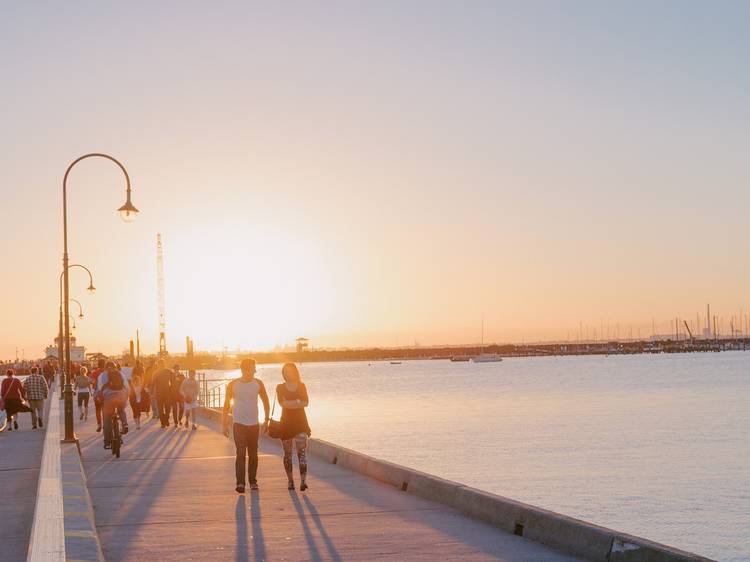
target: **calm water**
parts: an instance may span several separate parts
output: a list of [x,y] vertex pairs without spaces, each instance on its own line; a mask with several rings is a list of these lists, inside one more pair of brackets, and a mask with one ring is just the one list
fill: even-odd
[[[308,413],[314,436],[382,458],[509,497],[725,561],[750,561],[750,351],[715,354],[507,359],[501,363],[478,364],[441,361],[315,364],[301,366],[312,399]],[[280,382],[279,366],[262,366],[259,375],[270,386]]]

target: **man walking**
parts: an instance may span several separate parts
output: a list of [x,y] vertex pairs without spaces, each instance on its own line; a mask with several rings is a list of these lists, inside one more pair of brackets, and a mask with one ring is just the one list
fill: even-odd
[[91,373],[92,387],[95,391],[94,399],[95,414],[97,422],[97,432],[101,431],[102,427],[102,403],[99,392],[95,392],[99,389],[98,382],[99,376],[105,371],[106,362],[104,359],[98,359],[97,368]]
[[232,381],[227,385],[227,390],[223,413],[223,434],[229,438],[229,412],[231,407],[233,422],[233,433],[236,450],[236,492],[245,493],[246,472],[245,465],[247,458],[247,476],[251,490],[258,490],[257,477],[258,455],[258,443],[260,428],[259,421],[258,398],[263,402],[265,413],[264,430],[267,425],[270,415],[268,396],[263,382],[255,377],[256,369],[256,363],[254,359],[244,359],[241,364],[242,377]]
[[49,389],[47,382],[37,367],[33,367],[30,374],[24,383],[24,387],[31,410],[32,424],[32,429],[39,427],[43,427],[43,419],[44,402],[47,398]]
[[174,380],[174,373],[170,370],[165,368],[164,360],[160,359],[157,364],[157,371],[154,377],[154,388],[161,425],[162,429],[169,427],[169,418],[171,407],[172,388]]

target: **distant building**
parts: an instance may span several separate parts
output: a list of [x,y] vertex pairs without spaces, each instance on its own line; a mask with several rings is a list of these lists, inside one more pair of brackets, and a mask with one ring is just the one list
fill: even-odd
[[[86,357],[86,348],[83,346],[77,346],[75,336],[70,336],[70,361],[79,363],[84,361]],[[45,357],[52,357],[59,360],[58,354],[59,346],[61,339],[60,337],[56,337],[53,345],[47,347],[45,351]]]
[[297,353],[302,353],[308,350],[309,346],[309,342],[308,338],[300,337],[296,339],[296,349]]

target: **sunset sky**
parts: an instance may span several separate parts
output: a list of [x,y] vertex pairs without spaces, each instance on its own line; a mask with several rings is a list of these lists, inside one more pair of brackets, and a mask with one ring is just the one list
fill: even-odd
[[96,295],[85,294],[87,280],[80,270],[71,271],[71,295],[86,307],[76,335],[89,351],[120,352],[139,328],[144,353],[157,350],[156,233],[164,238],[168,349],[183,352],[185,335],[192,335],[197,349],[268,349],[307,335],[315,346],[399,345],[479,342],[481,315],[486,315],[486,341],[551,340],[574,336],[580,323],[598,328],[602,322],[650,334],[652,317],[664,333],[675,315],[694,320],[708,302],[723,317],[750,312],[750,253],[747,249],[750,211],[750,34],[750,4],[738,2],[230,2],[5,2],[0,12],[1,124],[0,135],[0,200],[2,205],[0,359],[40,356],[57,332],[58,281],[62,256],[62,177],[70,161],[87,152],[106,152],[121,160],[133,178],[133,203],[143,212],[126,226],[114,212],[124,201],[124,178],[111,162],[90,160],[76,166],[69,179],[70,257],[94,271]]

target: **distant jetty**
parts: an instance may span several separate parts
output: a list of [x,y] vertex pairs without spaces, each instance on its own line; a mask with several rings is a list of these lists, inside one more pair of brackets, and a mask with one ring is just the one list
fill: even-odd
[[175,362],[180,364],[182,368],[215,369],[236,369],[243,358],[252,357],[259,363],[310,362],[374,361],[395,362],[407,360],[447,360],[473,357],[482,352],[508,357],[570,356],[575,355],[616,355],[715,352],[750,349],[750,338],[728,339],[635,341],[531,343],[527,344],[501,344],[458,346],[385,347],[329,349],[306,349],[298,351],[248,352],[241,351],[234,354],[215,355],[207,353],[196,353],[189,358],[185,356],[172,356]]

